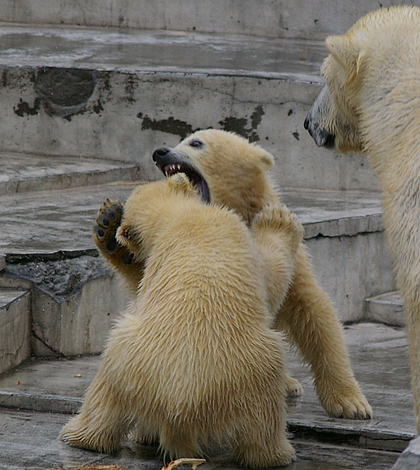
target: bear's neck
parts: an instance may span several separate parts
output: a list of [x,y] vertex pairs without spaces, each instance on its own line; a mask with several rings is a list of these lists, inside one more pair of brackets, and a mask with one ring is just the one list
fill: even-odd
[[[364,150],[369,159],[372,166],[380,178],[385,174],[400,171],[408,165],[418,170],[417,165],[420,155],[420,139],[419,135],[420,125],[420,41],[418,33],[418,26],[417,21],[409,35],[410,24],[406,24],[400,31],[396,25],[393,32],[386,30],[375,36],[366,55],[371,59],[367,62],[366,69],[359,71],[363,78],[360,88],[358,108],[361,122],[360,128],[364,130],[363,134]],[[389,40],[390,33],[399,40]],[[380,54],[376,53],[379,47]]]
[[371,102],[367,100],[363,108],[367,110],[361,113],[362,128],[366,130],[363,137],[364,143],[364,152],[367,156],[373,169],[381,180],[390,177],[394,179],[397,174],[403,176],[408,172],[410,177],[413,172],[420,176],[420,79],[415,93],[404,90],[404,83],[396,87],[378,102]]

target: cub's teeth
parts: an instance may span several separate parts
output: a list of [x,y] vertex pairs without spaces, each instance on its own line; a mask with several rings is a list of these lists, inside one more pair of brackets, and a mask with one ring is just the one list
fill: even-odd
[[180,164],[171,164],[167,165],[164,171],[165,176],[170,176],[178,172],[181,172],[182,170],[182,165]]

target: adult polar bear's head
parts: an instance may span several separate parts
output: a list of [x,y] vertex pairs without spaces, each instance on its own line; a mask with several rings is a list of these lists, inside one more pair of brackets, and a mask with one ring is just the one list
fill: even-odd
[[274,164],[274,159],[272,155],[259,146],[250,143],[244,138],[232,133],[220,130],[209,129],[194,133],[174,148],[163,147],[156,150],[153,154],[153,159],[158,168],[167,176],[181,172],[186,174],[202,197],[204,201],[226,206],[232,209],[249,223],[257,212],[269,202],[273,201],[275,197],[275,190],[268,173]]
[[[344,154],[349,151],[368,152],[372,137],[371,132],[381,129],[382,135],[386,137],[383,126],[394,111],[385,107],[382,102],[390,93],[396,95],[394,88],[398,82],[408,84],[412,78],[404,60],[405,55],[412,55],[412,65],[418,61],[418,51],[413,50],[413,38],[419,35],[420,9],[415,7],[400,6],[396,7],[383,8],[367,14],[359,20],[344,35],[328,37],[325,42],[329,55],[324,61],[322,72],[326,84],[308,114],[304,124],[318,146],[333,147]],[[397,105],[398,96],[394,100]]]

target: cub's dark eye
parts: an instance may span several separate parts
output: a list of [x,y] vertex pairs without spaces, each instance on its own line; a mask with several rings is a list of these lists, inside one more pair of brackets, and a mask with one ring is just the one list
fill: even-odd
[[190,146],[195,148],[199,148],[203,146],[203,142],[197,139],[193,139],[189,144]]

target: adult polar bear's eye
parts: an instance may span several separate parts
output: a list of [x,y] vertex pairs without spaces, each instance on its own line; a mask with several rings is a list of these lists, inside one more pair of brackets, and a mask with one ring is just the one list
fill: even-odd
[[195,148],[199,148],[203,146],[203,142],[202,141],[197,139],[193,139],[189,144],[190,146]]

